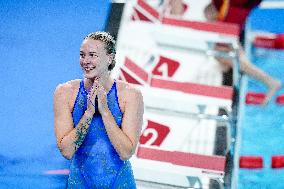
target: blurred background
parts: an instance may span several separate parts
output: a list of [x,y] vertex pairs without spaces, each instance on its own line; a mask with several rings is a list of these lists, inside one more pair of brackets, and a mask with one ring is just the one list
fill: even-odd
[[0,168],[0,188],[65,188],[66,177],[44,175],[47,170],[67,169],[69,164],[61,155],[57,149],[53,126],[53,93],[57,84],[76,78],[83,78],[79,64],[79,49],[83,38],[92,31],[104,30],[106,25],[111,6],[110,2],[104,0],[88,1],[81,2],[77,1],[15,1],[0,1],[0,25],[1,77],[1,111]]
[[53,121],[53,93],[57,85],[72,79],[83,78],[79,63],[79,48],[84,37],[91,32],[101,30],[110,32],[117,40],[117,64],[111,75],[134,84],[142,91],[145,103],[144,125],[136,153],[131,159],[134,173],[138,188],[240,188],[244,189],[259,188],[267,188],[280,189],[284,188],[284,148],[282,144],[284,135],[284,91],[282,87],[284,64],[284,0],[243,0],[239,1],[227,0],[146,0],[110,1],[106,0],[66,1],[35,0],[21,1],[0,1],[0,67],[1,83],[0,166],[0,189],[24,188],[65,188],[69,172],[69,161],[62,157],[56,145]]

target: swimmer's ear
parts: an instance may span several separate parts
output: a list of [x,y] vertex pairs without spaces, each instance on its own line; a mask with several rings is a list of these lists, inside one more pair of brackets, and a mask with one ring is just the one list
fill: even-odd
[[112,64],[112,63],[115,58],[115,54],[113,53],[109,54],[108,55],[108,65]]

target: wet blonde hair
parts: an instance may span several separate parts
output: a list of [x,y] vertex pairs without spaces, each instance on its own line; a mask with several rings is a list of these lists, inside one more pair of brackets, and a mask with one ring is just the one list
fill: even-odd
[[97,32],[93,32],[87,35],[84,39],[84,40],[89,39],[98,40],[102,41],[105,45],[105,49],[108,55],[113,55],[113,58],[111,63],[108,68],[109,72],[110,71],[114,68],[116,63],[115,58],[116,52],[115,45],[116,43],[113,36],[111,36],[108,32],[98,31]]

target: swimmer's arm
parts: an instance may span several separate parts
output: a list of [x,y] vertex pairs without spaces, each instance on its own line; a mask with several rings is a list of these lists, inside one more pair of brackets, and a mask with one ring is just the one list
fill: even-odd
[[126,99],[125,109],[122,121],[121,130],[117,125],[110,111],[108,109],[103,115],[102,113],[102,118],[109,138],[120,157],[120,159],[125,160],[129,159],[134,153],[139,140],[140,135],[143,122],[143,116],[144,110],[143,97],[140,91],[133,89],[128,89]]
[[69,88],[63,85],[59,85],[56,89],[54,95],[54,121],[55,133],[58,147],[62,155],[67,159],[71,159],[73,155],[82,144],[88,131],[93,115],[87,109],[78,124],[74,129],[74,126],[70,109],[68,105],[68,98],[69,100],[72,93],[68,92]]

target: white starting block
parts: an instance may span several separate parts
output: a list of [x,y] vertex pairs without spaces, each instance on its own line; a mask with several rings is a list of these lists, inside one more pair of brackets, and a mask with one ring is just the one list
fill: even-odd
[[[145,108],[145,120],[139,146],[135,156],[131,158],[135,179],[139,182],[162,185],[162,188],[208,188],[210,179],[215,179],[222,185],[226,160],[224,156],[213,155],[216,128],[219,121],[228,123],[228,116],[218,116],[219,107],[231,112],[233,88],[220,86],[222,81],[222,71],[207,49],[212,50],[209,44],[220,43],[230,44],[236,48],[238,44],[238,30],[235,26],[184,20],[164,17],[163,15],[144,0],[139,0],[126,3],[117,44],[117,65],[113,73],[114,77],[136,84],[143,93]],[[209,80],[203,79],[209,77]]]
[[[135,179],[145,181],[180,187],[184,187],[189,188],[189,187],[200,188],[209,187],[208,178],[219,180],[221,183],[224,175],[225,159],[223,156],[209,156],[197,154],[183,152],[173,151],[169,151],[146,147],[142,147],[140,146],[137,151],[137,155],[131,159],[132,164],[134,171]],[[207,179],[207,183],[203,181]]]

